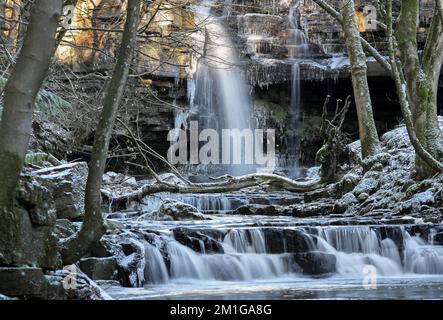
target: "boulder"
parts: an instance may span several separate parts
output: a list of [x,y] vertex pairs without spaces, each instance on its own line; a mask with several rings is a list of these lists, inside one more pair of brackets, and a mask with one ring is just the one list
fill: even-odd
[[88,172],[88,168],[86,162],[79,162],[75,163],[71,163],[39,170],[33,172],[35,179],[50,191],[55,201],[55,207],[57,214],[57,218],[62,219],[74,219],[82,217],[84,212],[84,194]]
[[373,156],[369,157],[368,157],[363,160],[362,161],[362,166],[365,172],[372,170],[376,171],[380,171],[382,170],[384,166],[388,165],[389,162],[392,156],[388,153],[379,153]]
[[107,235],[101,238],[107,242],[106,246],[110,246],[110,249],[117,264],[118,275],[118,279],[123,286],[128,287],[138,287],[142,286],[144,282],[145,256],[145,246],[133,233],[123,233],[121,234],[111,235]]
[[181,202],[173,200],[165,200],[162,204],[157,214],[158,220],[172,220],[176,221],[187,220],[209,220],[210,218],[204,215],[198,211],[198,209],[191,205]]
[[199,253],[203,251],[206,253],[224,253],[223,247],[221,243],[225,234],[224,232],[215,229],[201,230],[196,231],[191,229],[181,227],[173,229],[173,232],[175,240]]
[[299,230],[290,229],[265,228],[263,230],[265,239],[266,247],[268,253],[291,253],[308,252],[311,246],[312,238],[308,237],[305,233]]
[[21,176],[15,207],[10,210],[3,208],[1,213],[2,219],[0,226],[0,263],[37,266],[48,268],[55,268],[60,264],[58,242],[53,232],[56,219],[56,213],[52,196],[50,190],[43,185],[32,175],[25,173]]
[[57,270],[46,276],[48,284],[48,289],[42,299],[57,300],[112,300],[112,297],[108,294],[86,275],[79,270],[74,266],[69,266],[61,270]]
[[117,262],[115,257],[104,257],[100,258],[94,257],[87,257],[89,258],[84,258],[80,260],[79,265],[80,269],[89,277],[93,280],[118,280],[118,267]]
[[241,206],[235,210],[234,210],[233,214],[244,215],[258,215],[273,216],[282,215],[284,212],[282,207],[274,205],[254,204],[248,204],[250,205],[245,205]]
[[54,226],[41,225],[33,223],[30,213],[25,209],[21,207],[15,207],[13,213],[8,211],[2,212],[2,221],[0,224],[0,263],[9,264],[14,264],[38,266],[46,268],[55,268],[61,264],[59,252],[58,241],[53,232]]
[[44,296],[48,290],[49,284],[41,268],[29,267],[0,267],[0,293],[11,297],[30,298],[36,298]]
[[321,252],[314,252],[300,253],[294,254],[294,259],[296,263],[300,266],[303,271],[303,274],[315,276],[326,275],[332,274],[336,272],[336,259],[335,255]]
[[66,238],[71,236],[78,231],[79,231],[79,227],[67,219],[57,219],[55,225],[55,231],[56,235],[60,238]]
[[19,190],[17,198],[19,205],[27,211],[33,224],[40,226],[53,226],[56,219],[56,212],[52,192],[31,175],[23,175],[20,180]]
[[422,205],[424,204],[428,205],[432,205],[435,203],[435,199],[434,194],[432,191],[433,190],[427,190],[427,191],[416,194],[411,198],[411,202],[416,202]]
[[362,193],[358,195],[358,198],[357,198],[360,203],[362,203],[366,201],[369,197],[370,196],[366,193]]
[[361,193],[365,193],[369,195],[370,195],[376,191],[379,185],[379,182],[374,178],[363,178],[353,190],[354,195],[358,197]]
[[339,214],[343,213],[349,208],[359,203],[359,202],[355,196],[351,193],[346,193],[342,198],[336,201],[335,202],[333,210],[334,213]]
[[288,207],[286,210],[288,214],[293,216],[302,218],[305,217],[309,217],[325,215],[332,213],[334,206],[334,202],[330,201],[321,201],[305,204],[301,204]]

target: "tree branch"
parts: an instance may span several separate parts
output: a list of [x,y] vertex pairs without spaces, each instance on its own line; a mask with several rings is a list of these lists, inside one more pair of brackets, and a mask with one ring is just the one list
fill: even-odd
[[[371,44],[364,39],[365,38],[360,37],[361,42],[363,47],[381,66],[389,73],[391,73],[391,67],[388,61],[382,56],[378,50],[374,48]],[[343,22],[341,14],[326,2],[323,0],[312,0],[330,15],[339,22],[341,26],[343,26]]]

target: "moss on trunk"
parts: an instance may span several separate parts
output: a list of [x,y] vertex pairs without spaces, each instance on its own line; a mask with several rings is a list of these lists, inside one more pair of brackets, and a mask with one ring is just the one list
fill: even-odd
[[361,43],[360,36],[356,19],[356,15],[354,5],[354,1],[345,0],[342,9],[343,27],[347,48],[351,66],[351,73],[353,86],[354,96],[358,119],[362,153],[363,158],[377,154],[380,150],[379,141],[373,116],[372,105],[367,78],[366,56]]

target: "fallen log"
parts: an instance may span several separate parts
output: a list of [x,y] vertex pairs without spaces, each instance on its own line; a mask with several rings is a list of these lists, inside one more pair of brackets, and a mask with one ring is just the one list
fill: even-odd
[[163,182],[158,182],[151,184],[147,184],[141,187],[137,190],[126,194],[119,195],[115,195],[110,191],[102,189],[102,194],[109,202],[116,203],[123,203],[138,200],[140,200],[147,195],[161,192],[184,193],[221,193],[237,191],[249,187],[259,186],[264,184],[292,192],[307,192],[312,191],[325,185],[320,178],[307,181],[297,181],[275,174],[259,173],[249,174],[237,177],[230,177],[226,180],[218,182],[204,183],[192,183],[188,185],[174,184]]

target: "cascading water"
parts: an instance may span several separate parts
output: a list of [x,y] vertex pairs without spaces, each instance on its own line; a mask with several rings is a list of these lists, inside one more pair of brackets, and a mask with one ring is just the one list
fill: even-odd
[[[289,277],[297,277],[317,264],[321,265],[330,264],[328,272],[343,276],[362,276],[366,266],[374,266],[380,276],[394,276],[408,274],[443,274],[443,246],[432,246],[420,237],[412,236],[401,226],[391,228],[392,240],[379,228],[367,226],[330,227],[298,227],[294,228],[250,227],[235,228],[227,230],[219,230],[224,234],[220,240],[216,240],[210,236],[211,231],[199,230],[201,237],[199,247],[193,249],[177,241],[172,235],[166,238],[162,251],[150,244],[146,244],[147,260],[145,274],[148,282],[157,283],[181,281],[186,279],[220,281],[243,281],[261,279],[275,279]],[[218,252],[206,252],[204,241],[209,238],[218,242]]]
[[[196,64],[193,81],[195,89],[192,95],[191,105],[196,105],[199,109],[199,121],[200,129],[214,129],[218,130],[225,129],[231,130],[236,129],[240,131],[247,129],[253,129],[251,118],[251,105],[248,88],[241,69],[239,68],[238,53],[220,19],[211,15],[210,10],[211,1],[207,1],[205,6],[195,8],[197,23],[205,25],[205,37],[199,40],[204,43],[204,55]],[[231,161],[225,166],[225,170],[232,175],[238,175],[251,172],[255,168],[245,164],[245,159],[250,158],[250,154],[245,154],[250,149],[245,147],[243,142],[241,149],[241,163],[234,163],[233,151],[231,147]]]
[[300,30],[298,21],[300,0],[295,0],[289,10],[288,19],[290,27],[289,32],[289,37],[287,38],[286,45],[289,51],[289,56],[292,58],[305,58],[309,51],[309,47],[308,40],[306,36],[302,30]]
[[[299,29],[298,17],[299,13],[298,9],[300,2],[299,0],[295,0],[289,10],[288,19],[290,28],[289,29],[289,36],[286,41],[286,46],[289,52],[290,62],[292,65],[291,70],[292,74],[291,87],[291,121],[296,129],[297,129],[302,125],[300,105],[301,98],[300,63],[300,58],[306,58],[309,54],[309,47],[308,40],[303,31]],[[300,170],[299,170],[301,154],[301,141],[299,136],[295,135],[289,139],[288,143],[287,158],[283,164],[289,171],[289,176],[294,177],[300,176]]]

